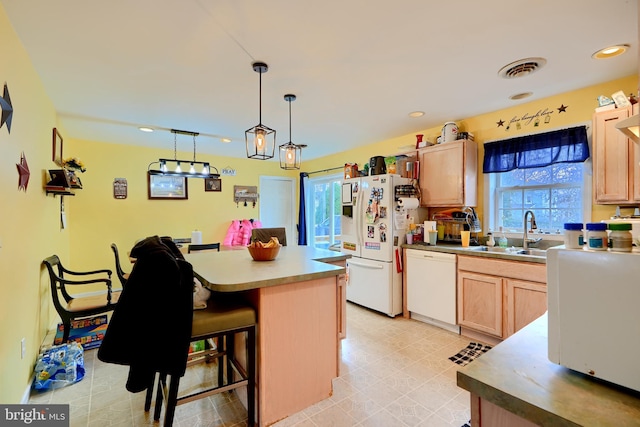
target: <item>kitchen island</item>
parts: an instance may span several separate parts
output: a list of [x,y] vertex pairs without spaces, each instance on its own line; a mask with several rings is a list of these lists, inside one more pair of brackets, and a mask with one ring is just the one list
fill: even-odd
[[[547,315],[545,314],[468,365],[460,369],[457,374],[457,385],[471,392],[471,422],[474,427],[489,426],[493,427],[546,426],[640,426],[640,393],[589,376],[550,362],[547,357]],[[628,375],[638,375],[636,370]]]
[[267,426],[331,396],[333,379],[338,376],[339,362],[339,329],[342,319],[342,300],[346,260],[349,256],[342,253],[303,246],[284,246],[275,261],[254,262],[247,250],[190,253],[184,257],[192,264],[195,276],[208,288],[215,292],[232,292],[245,297],[257,309],[258,321],[257,418],[260,426]]

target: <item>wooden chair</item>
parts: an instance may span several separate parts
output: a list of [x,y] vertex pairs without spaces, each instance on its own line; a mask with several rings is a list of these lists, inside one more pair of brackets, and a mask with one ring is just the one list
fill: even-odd
[[[69,337],[72,320],[83,318],[112,311],[118,302],[120,291],[112,292],[111,270],[105,269],[90,271],[71,271],[62,265],[57,255],[53,255],[43,260],[49,273],[52,299],[55,308],[62,320],[64,328],[62,341],[66,342]],[[83,285],[100,284],[104,284],[107,290],[101,294],[84,297],[75,297],[76,292],[70,292],[71,288],[75,291],[80,291]],[[95,277],[100,274],[104,277]]]
[[283,227],[277,227],[275,228],[256,228],[252,230],[251,241],[261,241],[265,243],[269,242],[272,237],[277,237],[279,241],[282,246],[287,246],[286,237],[286,229]]
[[[167,385],[167,375],[162,373],[158,375],[156,402],[154,413],[154,420],[159,420],[163,401],[166,406],[163,426],[168,427],[172,425],[175,414],[176,406],[244,386],[247,388],[247,406],[248,426],[255,426],[256,330],[257,315],[255,311],[250,305],[231,297],[210,298],[207,308],[203,310],[194,310],[192,325],[192,342],[203,340],[217,339],[218,344],[217,348],[191,353],[186,366],[217,359],[218,381],[215,386],[188,395],[178,396],[180,377],[171,375]],[[235,337],[237,333],[246,333],[246,371],[237,361],[234,353]],[[145,404],[145,411],[150,409]],[[238,376],[234,377],[234,371]],[[226,377],[224,374],[226,366]]]
[[189,244],[187,249],[189,254],[193,251],[211,250],[215,250],[220,251],[220,243],[210,243],[208,244]]
[[118,249],[115,243],[112,243],[111,246],[112,251],[114,252],[115,260],[116,273],[121,283],[123,288],[125,287],[127,281],[128,275],[128,273],[125,273],[122,268],[120,262]]

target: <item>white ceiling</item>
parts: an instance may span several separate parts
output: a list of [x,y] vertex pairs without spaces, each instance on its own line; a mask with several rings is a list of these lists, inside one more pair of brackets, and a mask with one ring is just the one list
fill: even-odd
[[[270,68],[262,77],[262,123],[277,130],[277,144],[289,141],[288,103],[283,98],[287,92],[298,97],[292,104],[292,142],[307,145],[302,161],[426,129],[430,127],[638,73],[638,0],[483,0],[397,0],[298,0],[108,0],[0,0],[57,110],[66,137],[174,149],[171,128],[200,132],[197,142],[198,152],[245,158],[244,131],[258,123],[259,74],[253,71],[252,62],[265,61]],[[502,66],[525,57],[543,57],[548,61],[544,69],[523,78],[507,80],[496,75]],[[629,43],[632,49],[624,55],[604,61],[591,59],[591,54],[607,45]],[[178,136],[178,150],[190,151],[193,143],[189,136]],[[508,100],[509,95],[531,91],[534,96],[520,101]],[[407,114],[418,109],[427,113],[419,119],[409,118]],[[138,125],[159,129],[152,134],[140,132]],[[232,138],[232,143],[221,143],[219,137]]]

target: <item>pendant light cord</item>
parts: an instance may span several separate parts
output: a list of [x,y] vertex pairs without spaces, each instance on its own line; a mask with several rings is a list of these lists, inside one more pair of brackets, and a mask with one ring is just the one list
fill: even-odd
[[196,162],[196,136],[194,133],[193,138],[193,161]]
[[290,141],[288,142],[292,142],[292,133],[291,128],[292,130],[291,111],[291,98],[289,98],[289,125]]
[[261,86],[262,75],[262,71],[260,71],[259,74],[259,125],[262,125],[261,116],[261,110],[262,92]]
[[174,133],[174,160],[178,161],[177,160],[177,134],[176,132],[172,132]]

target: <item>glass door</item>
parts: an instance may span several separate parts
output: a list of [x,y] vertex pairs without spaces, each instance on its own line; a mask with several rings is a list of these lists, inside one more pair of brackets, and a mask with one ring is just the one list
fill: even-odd
[[308,228],[308,240],[309,244],[319,248],[326,249],[334,245],[339,245],[341,241],[341,207],[342,173],[330,176],[326,176],[309,180],[308,185],[307,209],[308,215],[307,222],[310,226]]

